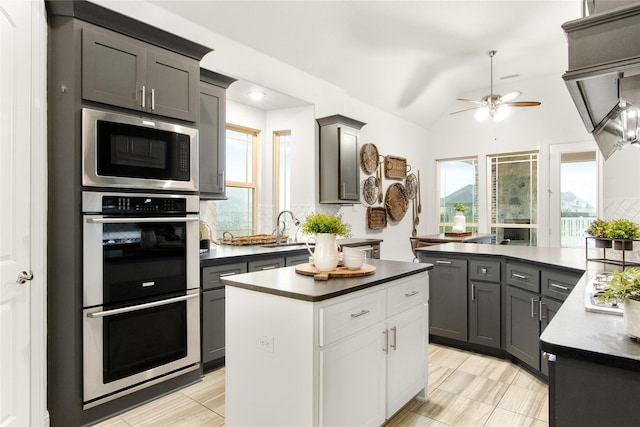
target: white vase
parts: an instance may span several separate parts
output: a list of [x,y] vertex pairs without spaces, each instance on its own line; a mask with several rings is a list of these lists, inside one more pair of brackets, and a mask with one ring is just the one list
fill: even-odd
[[[313,257],[313,261],[316,268],[320,271],[331,271],[335,270],[338,264],[339,258],[336,243],[336,235],[327,233],[316,233],[315,236],[311,236],[307,242],[307,249]],[[312,240],[316,243],[313,252],[311,250],[309,246],[309,241]]]
[[633,300],[626,298],[624,301],[624,307],[623,314],[625,331],[630,337],[640,338],[640,301]]
[[454,223],[452,228],[452,232],[454,232],[461,233],[466,231],[466,219],[463,213],[459,211],[458,211],[456,215],[454,217]]

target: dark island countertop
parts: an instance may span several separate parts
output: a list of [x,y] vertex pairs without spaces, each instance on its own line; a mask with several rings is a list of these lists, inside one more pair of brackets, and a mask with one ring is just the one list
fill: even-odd
[[629,370],[640,371],[640,343],[625,334],[622,316],[585,311],[584,294],[586,285],[596,274],[621,268],[619,266],[586,260],[585,249],[526,247],[503,245],[492,245],[449,243],[417,249],[417,251],[425,251],[429,256],[458,255],[485,257],[503,257],[509,260],[531,262],[546,266],[583,272],[583,275],[550,323],[543,332],[540,338],[540,346],[542,350],[555,355],[573,358]]
[[331,278],[327,281],[316,281],[313,277],[300,274],[295,271],[295,267],[289,267],[242,274],[230,276],[221,279],[223,284],[255,291],[311,302],[321,301],[364,289],[429,270],[434,266],[430,264],[368,259],[367,263],[376,267],[375,273],[366,276],[346,278]]
[[[280,255],[286,256],[307,253],[306,243],[302,242],[298,244],[291,244],[274,247],[268,245],[248,245],[244,246],[224,245],[212,245],[211,249],[205,252],[200,253],[200,264],[203,266],[215,265],[219,263],[227,263],[236,260],[244,260],[269,257]],[[378,244],[383,241],[380,239],[356,238],[337,239],[338,244],[346,246],[352,246],[372,244]]]

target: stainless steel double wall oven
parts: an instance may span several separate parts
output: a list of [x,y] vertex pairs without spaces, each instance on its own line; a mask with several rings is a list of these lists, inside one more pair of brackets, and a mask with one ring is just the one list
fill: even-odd
[[83,191],[82,195],[83,227],[83,399],[85,409],[198,368],[200,364],[199,221],[198,174],[197,168],[198,133],[196,129],[175,124],[98,110],[83,109]]

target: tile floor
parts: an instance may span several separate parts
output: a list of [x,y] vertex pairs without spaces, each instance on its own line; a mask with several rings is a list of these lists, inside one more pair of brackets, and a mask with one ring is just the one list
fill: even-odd
[[[429,344],[429,402],[413,400],[386,423],[384,427],[413,426],[417,427],[430,426],[436,427],[445,426],[548,426],[548,390],[547,385],[517,366],[508,361],[434,344]],[[225,372],[223,368],[208,373],[201,382],[114,417],[97,425],[101,427],[175,426],[208,426],[215,427],[224,425],[224,389]]]

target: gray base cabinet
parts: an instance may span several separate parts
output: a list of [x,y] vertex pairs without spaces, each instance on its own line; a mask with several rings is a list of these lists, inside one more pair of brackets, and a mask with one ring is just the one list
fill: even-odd
[[203,365],[221,359],[225,356],[225,289],[221,288],[202,292],[202,361]]
[[507,351],[536,370],[540,370],[540,356],[539,341],[540,331],[539,308],[539,299],[538,295],[512,286],[508,286],[506,292],[506,347]]
[[431,263],[435,267],[430,271],[429,310],[429,330],[430,334],[467,342],[467,261],[459,259],[437,258],[422,257],[421,262]]
[[474,343],[496,348],[500,348],[501,344],[501,309],[500,305],[501,287],[500,283],[487,283],[476,281],[471,281],[470,292],[468,341]]
[[127,36],[104,29],[87,27],[82,30],[82,99],[193,122],[198,120],[199,103],[198,99],[199,67],[198,61],[166,50]]

